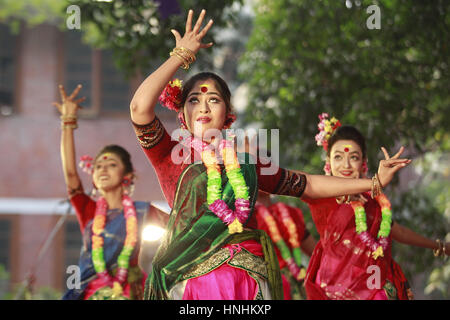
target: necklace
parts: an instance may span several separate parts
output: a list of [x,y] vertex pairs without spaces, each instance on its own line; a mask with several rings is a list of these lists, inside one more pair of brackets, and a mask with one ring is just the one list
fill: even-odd
[[304,279],[306,272],[301,263],[300,245],[295,224],[289,214],[288,209],[285,204],[277,203],[276,208],[280,215],[284,225],[286,226],[289,234],[289,242],[293,249],[292,255],[289,247],[286,243],[281,235],[280,231],[274,218],[266,207],[262,205],[258,207],[258,212],[267,224],[270,237],[280,251],[282,258],[286,263],[290,272],[296,280],[300,280]]
[[248,191],[248,187],[243,176],[237,156],[233,146],[232,135],[226,139],[222,139],[219,144],[219,152],[223,161],[228,179],[235,194],[235,211],[231,210],[222,198],[222,182],[221,169],[215,151],[210,144],[191,136],[186,140],[186,144],[190,146],[201,154],[202,161],[207,170],[207,198],[208,208],[228,226],[228,230],[230,234],[243,232],[243,225],[247,220],[250,213],[250,205]]
[[389,247],[389,236],[391,229],[392,217],[391,206],[390,202],[384,194],[379,194],[375,199],[381,207],[382,214],[382,218],[377,237],[378,241],[367,231],[366,214],[363,203],[360,201],[351,201],[350,203],[354,211],[356,231],[360,239],[372,252],[372,256],[375,260],[379,257],[384,257],[384,251]]
[[103,251],[104,240],[101,234],[104,230],[106,222],[106,218],[108,205],[104,197],[100,197],[97,201],[96,206],[96,210],[92,226],[92,259],[94,267],[98,277],[104,281],[106,287],[113,283],[113,288],[116,294],[121,294],[122,290],[122,286],[125,282],[128,274],[129,260],[137,241],[137,220],[135,207],[130,197],[123,194],[122,201],[124,216],[126,220],[126,238],[122,249],[117,260],[118,266],[117,272],[114,278],[109,275],[104,258],[104,249]]

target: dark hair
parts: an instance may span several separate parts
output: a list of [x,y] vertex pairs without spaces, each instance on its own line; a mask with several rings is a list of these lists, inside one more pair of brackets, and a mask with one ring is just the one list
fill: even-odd
[[131,157],[128,151],[126,150],[122,147],[118,145],[108,145],[104,147],[100,150],[100,151],[95,158],[94,162],[96,161],[98,157],[105,153],[113,153],[117,155],[121,160],[125,168],[124,173],[124,174],[133,173],[134,171],[133,166],[131,162]]
[[193,88],[195,84],[199,81],[213,80],[217,89],[224,100],[226,105],[226,109],[227,113],[232,112],[231,97],[231,93],[227,84],[221,77],[214,73],[210,72],[202,72],[193,76],[186,81],[183,85],[181,96],[181,110],[186,102],[187,97],[189,93]]
[[366,158],[366,145],[364,136],[360,132],[359,130],[352,126],[341,126],[335,131],[328,141],[327,155],[330,156],[331,150],[333,146],[337,141],[342,140],[351,140],[356,142],[362,150],[362,154],[363,158]]

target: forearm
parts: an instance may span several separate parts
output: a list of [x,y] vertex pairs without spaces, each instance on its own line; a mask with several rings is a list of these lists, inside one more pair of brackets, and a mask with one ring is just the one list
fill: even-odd
[[399,224],[394,222],[392,228],[391,233],[394,240],[403,244],[421,247],[432,249],[437,249],[437,243],[432,240],[422,236],[416,233],[410,229],[403,226]]
[[135,93],[130,104],[131,119],[134,123],[142,125],[149,123],[155,118],[154,110],[160,95],[168,83],[173,77],[178,69],[182,64],[181,60],[174,56],[172,56],[155,71],[144,80],[138,88]]
[[371,179],[350,179],[331,176],[317,175],[312,175],[306,174],[307,182],[305,190],[303,196],[313,199],[322,198],[336,197],[346,195],[358,194],[364,192],[371,191],[372,183]]
[[74,133],[73,134],[74,129],[70,128],[63,128],[61,135],[61,143],[60,148],[62,164],[63,171],[66,184],[69,189],[75,189],[80,187],[81,183],[77,171],[75,156]]

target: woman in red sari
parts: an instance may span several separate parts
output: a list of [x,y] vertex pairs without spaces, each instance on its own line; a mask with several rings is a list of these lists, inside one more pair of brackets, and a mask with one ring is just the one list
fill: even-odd
[[[372,198],[370,193],[365,192],[358,195],[315,200],[303,198],[308,204],[320,238],[309,263],[305,283],[308,299],[354,299],[373,300],[396,299],[412,299],[413,296],[406,279],[399,265],[392,259],[390,241],[393,239],[401,243],[433,249],[437,255],[449,254],[449,244],[444,244],[430,240],[395,222],[390,222],[385,214],[390,201],[380,202]],[[325,166],[325,174],[350,179],[362,179],[367,171],[366,146],[364,137],[356,128],[348,126],[339,127],[340,123],[335,118],[328,120],[328,114],[321,114],[319,128],[321,132],[315,137],[319,145],[323,145],[328,154]],[[355,212],[362,208],[365,213],[367,230],[365,234],[357,229],[362,225]],[[383,228],[391,232],[386,234],[386,244],[382,246],[381,240],[372,248],[368,243],[377,238]],[[388,160],[387,153],[383,150]]]
[[[196,23],[192,26],[193,11],[189,10],[184,36],[172,29],[176,42],[176,46],[166,61],[143,81],[135,93],[130,104],[131,120],[142,148],[155,170],[164,194],[172,210],[167,233],[153,261],[153,270],[147,283],[145,298],[152,299],[282,299],[277,282],[281,282],[278,268],[267,268],[262,259],[271,259],[271,248],[267,246],[264,234],[255,231],[256,223],[252,215],[258,188],[268,193],[299,197],[305,195],[311,198],[337,196],[371,190],[373,186],[372,179],[361,179],[356,183],[340,178],[306,174],[276,167],[272,175],[264,174],[264,168],[271,167],[270,163],[264,165],[258,160],[256,164],[247,164],[248,154],[237,154],[221,136],[209,134],[228,128],[234,120],[231,105],[231,96],[228,86],[219,76],[207,72],[194,75],[182,86],[176,81],[170,81],[180,67],[187,69],[195,60],[195,56],[200,49],[211,47],[212,43],[205,44],[201,42],[213,23],[212,19],[202,28],[205,11],[202,11]],[[155,114],[155,109],[158,99],[166,106],[178,112],[178,117],[189,135],[183,142],[187,144],[187,157],[177,139],[173,141]],[[398,159],[399,154],[392,159],[380,162],[379,179],[382,185],[388,184],[396,172],[410,163],[409,159]],[[237,160],[223,161],[227,171],[226,176],[222,167],[214,167],[221,158],[239,159],[240,167],[236,165]],[[183,162],[178,158],[201,159],[201,163]],[[237,179],[227,178],[229,171],[237,170]],[[212,205],[219,204],[224,205],[220,210]],[[225,154],[215,153],[215,150],[225,150]],[[235,216],[233,222],[227,218]],[[214,202],[209,203],[210,195]],[[211,179],[213,188],[209,189]],[[246,194],[241,197],[238,193]]]

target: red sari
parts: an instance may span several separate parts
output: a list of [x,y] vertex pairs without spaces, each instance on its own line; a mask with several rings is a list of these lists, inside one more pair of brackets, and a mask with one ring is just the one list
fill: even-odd
[[[338,204],[334,198],[312,200],[304,199],[308,204],[320,238],[315,248],[308,266],[305,284],[308,299],[313,300],[342,299],[374,300],[385,299],[399,299],[404,300],[408,299],[407,288],[407,281],[400,267],[391,257],[391,245],[384,253],[384,257],[373,259],[370,251],[358,237],[355,228],[354,212],[350,204]],[[364,206],[366,212],[368,232],[376,238],[381,221],[381,208],[375,200],[371,199],[370,195],[366,194],[368,201]]]

